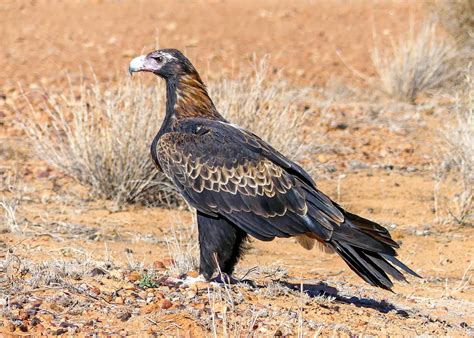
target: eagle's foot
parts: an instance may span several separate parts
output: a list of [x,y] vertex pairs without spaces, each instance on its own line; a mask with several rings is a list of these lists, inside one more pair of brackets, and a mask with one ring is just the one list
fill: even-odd
[[194,284],[202,282],[207,282],[206,278],[201,274],[196,277],[186,276],[186,278],[182,280],[182,286],[188,286],[188,287]]
[[211,279],[211,281],[215,283],[232,285],[239,284],[241,283],[246,284],[254,288],[257,287],[257,286],[254,281],[247,279],[238,279],[226,273],[220,273],[219,275]]

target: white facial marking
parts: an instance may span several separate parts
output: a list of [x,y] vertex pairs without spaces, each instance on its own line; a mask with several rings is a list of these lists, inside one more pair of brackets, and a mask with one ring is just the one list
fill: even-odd
[[141,56],[136,57],[130,62],[129,67],[129,71],[132,72],[136,72],[143,68],[145,59],[146,57],[145,55],[141,55]]

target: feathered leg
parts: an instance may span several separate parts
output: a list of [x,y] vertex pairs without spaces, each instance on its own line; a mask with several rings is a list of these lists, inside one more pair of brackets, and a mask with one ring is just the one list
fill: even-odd
[[207,280],[211,279],[214,273],[218,270],[218,265],[222,272],[230,276],[233,272],[235,266],[243,252],[244,241],[248,235],[242,230],[235,226],[225,219],[218,217],[212,217],[197,211],[197,218],[199,234],[200,256],[200,272]]

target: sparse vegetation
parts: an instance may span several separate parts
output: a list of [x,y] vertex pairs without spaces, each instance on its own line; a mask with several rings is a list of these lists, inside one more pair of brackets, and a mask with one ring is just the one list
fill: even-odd
[[[29,120],[25,121],[25,129],[40,157],[85,185],[91,187],[94,195],[113,200],[119,205],[126,202],[137,202],[142,201],[163,205],[177,204],[178,199],[177,194],[165,178],[156,169],[150,160],[149,145],[158,129],[164,108],[162,88],[158,86],[150,88],[128,79],[120,81],[113,89],[95,82],[91,84],[81,83],[77,88],[71,83],[68,92],[61,95],[49,95],[41,110],[30,105]],[[48,123],[43,123],[40,117],[43,110],[49,118]]]
[[293,89],[282,79],[271,80],[267,77],[270,69],[266,58],[259,61],[254,61],[253,74],[244,77],[236,81],[224,80],[210,86],[210,94],[220,112],[230,121],[256,133],[260,137],[271,144],[278,150],[296,160],[306,158],[311,152],[310,145],[305,145],[303,138],[303,127],[306,120],[305,111],[297,109],[304,101],[305,97],[309,95],[309,90],[303,89]]
[[145,271],[142,275],[139,281],[139,287],[143,289],[157,287],[157,283],[155,282],[153,274],[152,274],[147,271]]
[[8,227],[9,227],[9,231],[14,232],[20,232],[20,228],[16,217],[16,210],[18,205],[18,201],[16,200],[9,200],[3,197],[1,201],[0,199],[0,208],[3,209],[3,220]]
[[474,224],[474,85],[470,66],[466,71],[466,85],[464,90],[460,92],[456,99],[455,105],[453,111],[454,123],[450,126],[444,134],[446,142],[446,148],[444,152],[444,162],[443,167],[447,169],[454,169],[459,180],[460,184],[460,190],[455,197],[455,210],[451,210],[450,213],[457,222],[463,224]]
[[372,54],[372,61],[378,76],[378,81],[381,89],[387,94],[392,97],[410,102],[414,102],[419,93],[439,86],[455,76],[458,72],[457,68],[453,67],[453,63],[459,55],[455,44],[446,37],[441,37],[435,21],[429,21],[417,27],[412,20],[408,31],[396,40],[391,40],[391,48],[381,48],[377,36],[375,38],[375,44]]
[[196,228],[194,225],[190,227],[180,224],[179,228],[173,226],[171,236],[165,238],[169,256],[171,261],[171,265],[169,269],[172,275],[179,276],[193,270],[197,270],[198,266],[198,242],[196,236]]

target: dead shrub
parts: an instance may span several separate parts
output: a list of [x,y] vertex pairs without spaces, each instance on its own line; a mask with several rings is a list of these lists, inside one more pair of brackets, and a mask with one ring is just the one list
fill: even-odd
[[169,256],[172,263],[169,269],[170,273],[174,276],[179,276],[198,269],[199,264],[198,253],[198,243],[196,233],[195,221],[192,226],[185,225],[183,222],[179,222],[176,226],[173,226],[171,235],[165,238]]
[[[39,157],[75,179],[83,185],[91,187],[94,196],[115,200],[118,205],[127,202],[139,202],[156,205],[177,205],[182,201],[168,180],[156,170],[150,159],[149,145],[161,125],[165,108],[165,91],[162,84],[150,88],[136,80],[122,79],[113,88],[108,84],[100,84],[97,80],[91,84],[82,82],[77,86],[70,84],[69,91],[61,95],[48,95],[45,104],[39,108],[29,104],[28,119],[23,119],[24,127],[34,146]],[[297,111],[296,104],[305,92],[292,90],[282,81],[266,81],[265,77],[267,69],[266,61],[262,61],[256,68],[255,74],[243,77],[240,81],[224,80],[210,86],[210,93],[220,112],[232,122],[252,130],[284,153],[295,158],[301,158],[304,152],[301,146],[304,116]],[[46,113],[49,122],[43,122]]]
[[[176,204],[179,200],[176,192],[165,177],[157,171],[150,159],[149,146],[160,125],[164,110],[163,90],[161,86],[149,88],[138,82],[124,79],[111,89],[107,84],[100,84],[97,80],[90,85],[83,82],[76,86],[70,84],[68,91],[61,95],[49,95],[44,105],[38,108],[30,105],[29,120],[24,120],[25,129],[33,144],[39,157],[75,179],[82,184],[91,187],[93,196],[111,199],[120,205],[126,202],[143,202],[164,205]],[[49,121],[44,123],[45,113]]]
[[455,43],[445,36],[440,36],[435,21],[428,21],[417,28],[412,19],[408,31],[399,37],[397,41],[391,39],[391,48],[381,48],[375,35],[375,46],[372,52],[371,58],[378,77],[378,86],[389,96],[409,102],[414,102],[419,93],[439,86],[455,76],[458,72],[457,68],[452,65],[459,56]]
[[302,89],[297,90],[290,87],[286,82],[279,78],[269,80],[268,75],[268,64],[266,58],[258,62],[254,61],[253,75],[245,76],[238,80],[224,80],[210,86],[209,90],[218,110],[227,120],[253,132],[285,155],[294,160],[302,160],[308,153],[308,148],[303,139],[303,128],[306,120],[305,111],[297,109],[304,102],[304,97],[308,95],[308,90]]

